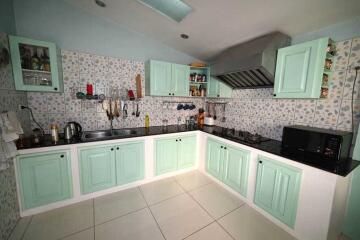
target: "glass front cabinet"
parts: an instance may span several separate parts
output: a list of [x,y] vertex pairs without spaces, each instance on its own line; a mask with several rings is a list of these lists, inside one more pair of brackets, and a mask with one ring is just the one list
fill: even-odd
[[61,57],[60,52],[54,43],[36,40],[15,36],[9,36],[10,47],[13,71],[16,90],[27,91],[59,92],[63,92],[61,68]]

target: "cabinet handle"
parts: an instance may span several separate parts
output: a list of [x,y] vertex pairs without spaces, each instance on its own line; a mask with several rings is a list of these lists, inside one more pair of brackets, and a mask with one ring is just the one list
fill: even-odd
[[111,151],[115,150],[113,149],[115,148],[111,148]]
[[176,141],[177,142],[178,142],[177,138]]
[[220,97],[219,93],[217,96],[218,97]]
[[174,93],[172,93],[172,96],[174,96]]
[[171,93],[168,94],[171,96]]
[[60,155],[61,158],[64,158],[64,155]]
[[276,95],[277,94],[273,94],[274,98]]
[[55,87],[54,90],[57,91],[59,89]]
[[178,140],[181,141],[181,139]]
[[115,148],[118,150],[119,150],[119,147]]
[[223,148],[223,146],[220,147]]
[[225,151],[227,148],[228,147],[224,147]]
[[260,164],[262,164],[262,161],[259,161]]

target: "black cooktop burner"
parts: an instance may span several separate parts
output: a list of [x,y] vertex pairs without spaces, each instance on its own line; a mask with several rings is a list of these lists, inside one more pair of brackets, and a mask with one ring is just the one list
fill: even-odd
[[263,142],[271,140],[268,138],[266,138],[258,134],[253,134],[249,132],[245,131],[237,131],[233,128],[234,129],[228,129],[226,134],[227,136],[244,142],[254,144]]

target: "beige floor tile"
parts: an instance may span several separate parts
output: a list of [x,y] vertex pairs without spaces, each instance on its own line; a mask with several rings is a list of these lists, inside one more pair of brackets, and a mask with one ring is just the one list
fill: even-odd
[[218,222],[237,240],[295,240],[295,238],[290,235],[271,222],[259,213],[254,210],[247,205],[245,205],[222,218]]
[[67,237],[60,239],[63,240],[94,240],[94,228],[90,228],[90,229],[85,230],[74,234]]
[[25,231],[28,226],[30,222],[32,217],[30,216],[28,217],[26,217],[19,219],[15,228],[10,236],[11,237],[7,240],[20,240],[23,236],[25,232]]
[[173,240],[182,239],[188,236],[198,230],[202,228],[212,222],[213,220],[191,197],[186,194],[183,194],[176,197],[167,200],[150,207],[152,212],[167,240]]
[[232,237],[227,233],[215,222],[197,232],[190,236],[185,239],[186,240],[232,240]]
[[95,224],[103,223],[107,221],[124,215],[131,212],[138,210],[147,206],[145,201],[139,189],[137,188],[133,188],[115,193],[94,199],[95,215]]
[[89,200],[80,203],[65,207],[57,209],[44,213],[34,216],[25,234],[24,239],[27,240],[40,240],[44,239],[48,240],[61,238],[88,228],[94,226],[93,215],[93,200]]
[[95,227],[95,239],[98,240],[160,240],[164,239],[157,225],[148,208],[146,208],[127,215],[102,224]]
[[198,171],[193,171],[191,172],[179,175],[175,177],[179,184],[187,191],[189,191],[199,187],[207,184],[211,182],[211,180],[206,176],[200,172]]
[[178,183],[172,178],[168,178],[161,180],[143,185],[140,187],[148,204],[150,205],[180,194],[184,192]]
[[211,216],[217,219],[225,215],[245,203],[232,194],[227,191],[216,184],[212,183],[196,189],[189,193],[209,212]]

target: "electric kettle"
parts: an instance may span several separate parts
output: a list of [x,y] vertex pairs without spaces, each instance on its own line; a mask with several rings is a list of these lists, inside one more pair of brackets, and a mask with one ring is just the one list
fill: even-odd
[[68,122],[67,125],[68,126],[70,127],[71,135],[74,139],[74,137],[79,138],[81,135],[82,131],[82,127],[79,123],[75,122]]

